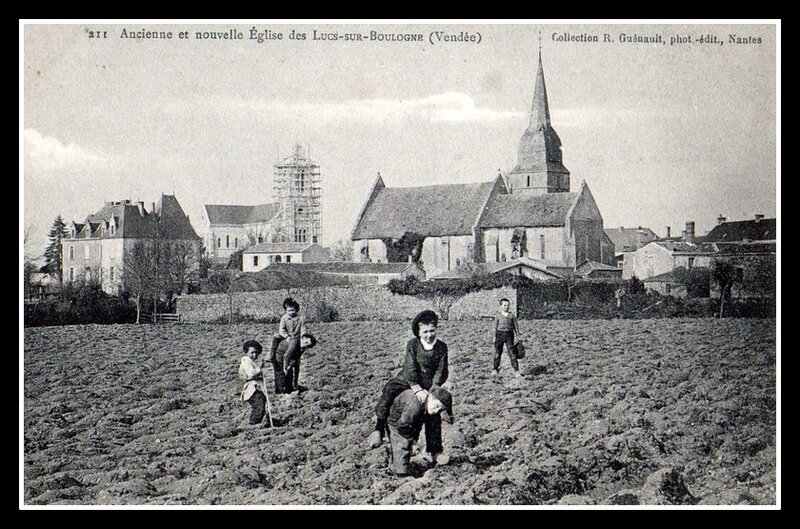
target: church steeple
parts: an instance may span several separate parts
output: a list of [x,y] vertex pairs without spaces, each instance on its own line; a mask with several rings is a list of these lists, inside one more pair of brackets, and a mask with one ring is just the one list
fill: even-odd
[[561,141],[551,124],[548,100],[543,69],[540,43],[533,99],[528,127],[521,137],[518,148],[518,159],[516,167],[509,173],[513,192],[531,191],[538,194],[569,191],[569,171],[562,165]]
[[539,48],[538,65],[534,91],[533,103],[531,108],[529,128],[536,130],[540,129],[546,126],[550,126],[550,115],[543,69],[541,57],[541,48]]

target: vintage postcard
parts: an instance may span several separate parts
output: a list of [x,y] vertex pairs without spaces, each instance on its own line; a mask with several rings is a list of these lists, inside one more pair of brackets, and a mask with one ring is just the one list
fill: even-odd
[[50,21],[20,22],[20,321],[20,507],[228,505],[395,508],[412,505],[551,508],[780,508],[780,20],[671,22],[497,21]]

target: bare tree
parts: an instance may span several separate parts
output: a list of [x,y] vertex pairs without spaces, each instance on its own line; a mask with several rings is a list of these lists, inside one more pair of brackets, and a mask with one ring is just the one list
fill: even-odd
[[155,256],[151,247],[144,241],[137,241],[130,249],[125,251],[122,258],[123,268],[123,283],[127,289],[136,300],[136,307],[137,313],[136,324],[140,323],[141,305],[142,297],[147,295],[153,291],[153,283],[155,268]]
[[349,239],[340,239],[331,249],[331,257],[333,261],[342,262],[353,261],[353,242]]
[[198,253],[194,244],[189,242],[181,241],[177,241],[167,246],[165,267],[166,277],[170,291],[174,293],[185,293],[189,285],[197,282],[199,275],[199,266]]

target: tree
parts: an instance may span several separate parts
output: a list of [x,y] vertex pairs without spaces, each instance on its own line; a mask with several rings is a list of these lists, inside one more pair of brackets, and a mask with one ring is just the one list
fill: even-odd
[[732,301],[732,289],[734,284],[737,280],[737,268],[727,261],[715,260],[713,265],[712,272],[713,277],[720,289],[720,313],[719,317],[722,318],[726,299],[730,302]]
[[136,324],[140,323],[141,305],[142,298],[153,291],[153,281],[155,269],[155,255],[150,246],[145,241],[137,241],[132,247],[124,252],[122,260],[123,266],[123,283],[130,294],[135,298],[136,304]]
[[243,271],[243,255],[244,249],[240,248],[232,253],[225,268],[229,270],[236,270]]
[[707,268],[702,267],[692,268],[678,267],[673,270],[673,274],[677,282],[683,285],[686,289],[687,297],[692,298],[708,298],[710,294],[711,271]]
[[331,260],[339,262],[347,262],[353,260],[353,242],[349,239],[340,239],[331,249]]
[[23,234],[23,246],[24,250],[23,259],[23,274],[24,296],[27,298],[32,295],[33,286],[32,282],[33,274],[37,272],[37,268],[35,264],[36,257],[32,256],[28,248],[28,245],[30,241],[30,235],[33,229],[33,225],[27,225]]
[[210,261],[205,247],[201,241],[200,246],[199,254],[198,273],[198,278],[207,278],[210,266]]
[[166,274],[169,290],[174,293],[185,293],[189,285],[197,282],[199,274],[199,260],[193,243],[181,241],[176,241],[167,246]]
[[55,277],[61,284],[63,281],[62,273],[63,259],[62,240],[68,236],[67,228],[60,214],[54,220],[48,235],[49,243],[44,253],[45,263],[41,271]]
[[412,232],[405,232],[402,237],[398,239],[386,238],[382,239],[385,245],[387,253],[387,262],[404,262],[408,261],[410,256],[412,262],[419,262],[421,257],[425,236]]

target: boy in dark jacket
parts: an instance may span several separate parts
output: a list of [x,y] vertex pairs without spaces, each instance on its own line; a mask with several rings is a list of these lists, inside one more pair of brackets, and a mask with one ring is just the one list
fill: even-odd
[[272,352],[269,360],[273,365],[273,369],[275,381],[275,394],[290,393],[298,389],[300,363],[302,354],[307,350],[314,347],[318,341],[313,335],[306,333],[301,336],[297,345],[293,344],[291,340],[284,340],[280,341]]
[[[439,317],[432,310],[425,310],[418,314],[412,322],[412,331],[415,336],[407,343],[402,370],[385,385],[376,408],[376,422],[375,429],[370,436],[369,443],[373,449],[381,445],[386,429],[392,403],[397,396],[407,390],[411,389],[419,402],[424,403],[428,397],[430,390],[445,383],[449,375],[447,345],[436,337]],[[426,441],[426,450],[435,459],[442,452],[441,427],[441,416],[435,415],[428,418],[425,423]]]
[[[411,389],[407,389],[397,396],[391,406],[388,421],[389,440],[391,445],[392,461],[391,470],[398,475],[408,475],[409,467],[412,445],[418,438],[423,425],[427,425],[434,416],[452,424],[453,418],[452,397],[447,390],[437,387],[432,387],[425,403],[421,403]],[[440,453],[436,459],[437,464],[447,464],[447,458]]]
[[492,331],[492,336],[494,348],[493,369],[494,374],[499,374],[500,365],[504,344],[512,367],[516,376],[521,377],[518,360],[515,354],[514,349],[515,344],[519,337],[519,329],[517,319],[510,311],[510,302],[507,298],[500,299],[500,310],[496,315],[494,319]]

